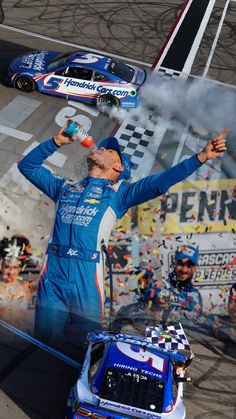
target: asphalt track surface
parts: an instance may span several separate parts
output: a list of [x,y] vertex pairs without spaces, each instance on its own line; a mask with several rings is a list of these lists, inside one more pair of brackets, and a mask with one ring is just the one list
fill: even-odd
[[[33,48],[52,48],[60,51],[74,49],[75,44],[123,56],[149,66],[153,63],[158,53],[166,40],[172,26],[183,5],[182,0],[144,2],[140,1],[82,1],[78,2],[64,1],[9,1],[1,1],[0,18],[3,24],[0,34],[0,43],[4,58],[0,65],[0,78],[2,83],[9,61],[16,55]],[[64,415],[64,408],[69,389],[74,384],[77,374],[76,369],[24,341],[1,328],[0,359],[0,379],[1,383],[0,404],[0,419],[17,418],[46,419],[62,419]],[[189,419],[219,418],[232,419],[236,417],[235,396],[235,346],[196,332],[188,332],[195,355],[195,359],[190,370],[194,383],[185,386],[185,402]],[[208,74],[223,83],[236,86],[235,66],[236,44],[235,40],[236,2],[230,1],[226,23],[220,37]],[[19,129],[25,133],[30,133],[38,139],[48,138],[54,133],[57,126],[55,117],[66,105],[62,100],[45,96],[37,93],[33,96],[33,106],[37,106],[38,114],[30,113],[23,122],[19,119]],[[198,76],[202,74],[211,50],[212,41],[216,33],[222,10],[226,2],[217,0],[215,7],[192,67],[192,74]],[[1,178],[9,166],[19,158],[26,147],[23,141],[16,139],[12,146],[1,146]],[[92,135],[108,135],[115,129],[116,123],[101,115],[97,118],[90,114],[93,124],[91,130]],[[0,105],[1,109],[16,99],[19,93],[1,85]],[[66,172],[70,176],[72,163],[70,159],[70,165],[65,166]],[[7,26],[20,29],[22,32],[9,30]],[[182,64],[175,60],[176,71]],[[21,100],[25,98],[28,104],[28,96],[20,94]],[[32,36],[29,32],[35,33],[45,36]]]

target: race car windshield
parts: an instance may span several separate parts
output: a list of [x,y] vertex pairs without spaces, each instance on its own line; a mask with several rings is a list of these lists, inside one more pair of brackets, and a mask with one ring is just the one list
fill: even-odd
[[127,82],[131,82],[133,78],[134,74],[134,70],[130,67],[125,64],[115,60],[113,60],[110,64],[108,68],[108,72],[122,79]]
[[164,382],[140,373],[113,368],[109,368],[105,373],[103,379],[100,397],[109,400],[142,409],[148,410],[154,412],[162,413],[164,396]]
[[65,54],[60,54],[53,58],[47,67],[47,71],[49,72],[53,71],[59,67],[66,65],[67,63],[68,56],[71,54],[67,53],[63,53]]

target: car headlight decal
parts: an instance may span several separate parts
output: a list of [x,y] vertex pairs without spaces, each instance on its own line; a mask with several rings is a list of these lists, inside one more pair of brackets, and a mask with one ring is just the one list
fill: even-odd
[[107,416],[105,416],[95,412],[93,412],[81,406],[80,405],[77,409],[76,413],[81,416],[86,418],[97,419],[107,419]]

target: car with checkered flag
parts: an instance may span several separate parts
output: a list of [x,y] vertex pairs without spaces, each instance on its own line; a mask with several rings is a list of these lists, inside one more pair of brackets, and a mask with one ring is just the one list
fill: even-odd
[[[178,349],[190,350],[188,342],[181,325],[176,325],[168,329],[159,325],[154,328],[147,328],[146,336],[142,337],[120,333],[114,334],[103,331],[90,333],[88,337],[88,347],[84,363],[77,381],[70,392],[67,403],[65,419],[80,419],[84,418],[103,419],[129,419],[134,418],[165,419],[186,419],[186,412],[183,400],[183,382],[175,382],[174,377],[173,364],[177,361],[186,361],[186,356]],[[171,338],[173,346],[171,346]]]

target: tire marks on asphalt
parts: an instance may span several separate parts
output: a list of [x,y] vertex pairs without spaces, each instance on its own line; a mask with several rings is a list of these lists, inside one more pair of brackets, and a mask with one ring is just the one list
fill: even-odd
[[28,345],[24,350],[19,353],[4,366],[0,371],[0,383],[2,383],[23,361],[37,349],[37,347],[36,346],[31,344],[32,345]]

